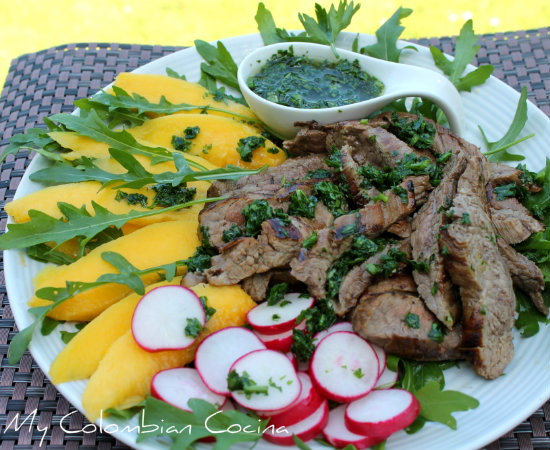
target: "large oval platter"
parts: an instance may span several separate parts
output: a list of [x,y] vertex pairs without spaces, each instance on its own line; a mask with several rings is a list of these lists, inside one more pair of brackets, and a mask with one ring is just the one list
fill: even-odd
[[[515,357],[505,370],[505,375],[493,381],[487,381],[474,374],[466,365],[446,371],[447,389],[459,390],[478,399],[481,405],[475,410],[455,414],[459,425],[456,431],[438,423],[428,423],[419,433],[408,435],[402,431],[390,437],[385,450],[472,450],[481,448],[499,437],[527,418],[550,397],[550,352],[547,347],[550,340],[550,325],[545,325],[536,336],[528,339],[515,335]],[[498,140],[506,131],[513,118],[519,96],[518,92],[492,76],[485,84],[468,92],[461,93],[464,105],[466,129],[465,139],[483,148],[479,125],[486,131],[489,140]],[[33,320],[27,310],[27,302],[33,294],[32,278],[44,266],[26,257],[23,251],[10,250],[5,252],[5,275],[10,302],[17,325],[21,329],[30,324]],[[550,118],[529,102],[527,124],[523,133],[536,135],[514,147],[512,151],[527,156],[525,161],[529,170],[540,170],[544,165],[550,146]],[[189,81],[198,81],[202,59],[193,47],[165,56],[139,68],[134,72],[164,74],[167,67],[185,75]],[[52,362],[64,345],[57,332],[45,337],[36,332],[30,347],[31,353],[46,375]],[[138,449],[166,449],[165,445],[152,441],[136,444],[136,432],[121,431],[125,425],[137,425],[138,421],[124,422],[105,418],[101,424],[119,440]],[[260,35],[247,35],[222,40],[238,64],[250,51],[263,45]],[[405,51],[400,59],[402,63],[421,66],[436,70],[428,48],[416,45],[418,52]],[[20,184],[15,196],[17,198],[40,189],[40,185],[29,181],[29,175],[48,163],[38,155],[31,163]],[[58,385],[59,391],[77,408],[82,410],[81,397],[86,384],[86,380]],[[337,43],[338,47],[350,49],[357,34],[342,32]],[[359,47],[375,42],[375,36],[360,34]],[[263,441],[260,448],[265,449],[283,448]],[[313,441],[309,445],[316,449],[327,448]],[[234,448],[249,448],[248,443]],[[411,45],[402,41],[400,46]],[[205,444],[203,448],[212,448]]]

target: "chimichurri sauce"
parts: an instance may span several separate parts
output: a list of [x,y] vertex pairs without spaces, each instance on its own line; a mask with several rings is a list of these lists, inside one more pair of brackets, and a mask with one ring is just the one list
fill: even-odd
[[307,57],[294,55],[292,49],[280,50],[269,59],[259,72],[248,80],[248,85],[250,89],[260,96],[272,102],[292,107],[314,109],[342,106],[363,101],[379,96],[384,88],[383,83],[379,80],[361,69],[358,60],[352,61],[342,59],[336,62],[320,61],[313,60]]

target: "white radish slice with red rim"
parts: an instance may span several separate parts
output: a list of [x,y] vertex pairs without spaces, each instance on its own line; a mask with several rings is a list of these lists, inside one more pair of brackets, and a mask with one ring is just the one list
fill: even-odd
[[343,331],[328,334],[317,346],[312,358],[309,371],[315,386],[317,387],[322,395],[330,399],[341,402],[346,402],[354,400],[363,396],[370,392],[378,380],[378,359],[375,352],[370,344],[355,333]]
[[[273,350],[277,350],[285,353],[290,351],[290,348],[293,342],[293,329],[274,335],[267,335],[262,333],[256,332],[255,333],[258,337],[264,343],[267,348]],[[294,328],[301,330],[305,330],[306,326],[305,320]]]
[[203,382],[196,369],[190,368],[175,368],[161,371],[154,375],[151,384],[151,392],[152,396],[183,410],[192,411],[188,404],[189,399],[196,398],[202,399],[221,408],[225,404],[227,397],[216,394],[209,390]]
[[251,309],[247,315],[247,320],[254,329],[263,334],[277,334],[293,329],[296,324],[296,320],[302,311],[309,309],[314,305],[314,299],[306,294],[290,293],[284,296],[282,300],[273,305],[268,305],[268,303],[264,302]]
[[314,345],[316,345],[325,337],[332,333],[339,331],[346,331],[353,332],[353,326],[351,322],[338,322],[330,327],[315,334],[313,340]]
[[381,376],[384,371],[386,367],[387,356],[385,350],[381,347],[375,344],[370,343],[375,352],[377,356],[379,363],[379,376]]
[[291,362],[296,370],[298,371],[298,361],[295,355],[291,352],[286,352],[285,354],[287,357]]
[[300,380],[302,389],[299,397],[293,404],[283,410],[273,411],[265,411],[257,414],[262,418],[270,418],[269,424],[275,425],[275,427],[294,425],[313,413],[320,406],[324,399],[313,385],[308,374],[303,372],[298,372],[298,376]]
[[132,319],[132,333],[137,344],[145,350],[153,352],[165,350],[172,350],[183,349],[193,344],[205,324],[206,319],[204,309],[198,296],[188,288],[177,285],[167,285],[153,289],[144,295],[136,306]]
[[322,432],[328,422],[329,414],[328,402],[324,399],[317,409],[311,414],[295,424],[285,427],[279,427],[269,423],[263,435],[264,439],[272,443],[284,446],[288,446],[295,445],[293,434],[303,441],[312,439]]
[[290,360],[282,353],[271,350],[258,350],[246,354],[237,360],[230,369],[229,376],[234,372],[241,377],[246,377],[254,383],[254,388],[259,387],[266,388],[265,392],[246,392],[242,390],[235,390],[231,392],[232,397],[237,403],[246,408],[261,411],[276,410],[285,408],[293,404],[301,394],[301,384],[297,374]]
[[237,359],[250,352],[266,348],[262,341],[251,331],[242,327],[228,327],[211,334],[203,340],[197,349],[195,357],[195,364],[200,376],[209,389],[219,394],[226,395],[231,395],[227,385],[227,376],[231,367]]
[[353,445],[359,449],[370,447],[384,440],[385,439],[370,436],[362,435],[354,433],[347,428],[345,421],[345,413],[346,405],[340,405],[330,411],[328,423],[323,430],[323,435],[328,442],[335,447],[339,448],[343,448],[349,445]]
[[420,409],[420,405],[417,399],[408,391],[401,389],[382,389],[373,391],[363,398],[353,401],[347,406],[345,414],[345,421],[347,426],[351,431],[372,436],[380,437],[384,439],[393,433],[406,427],[412,423],[418,415]]
[[374,388],[389,388],[393,387],[396,383],[399,377],[399,373],[391,370],[386,366],[383,373],[380,376]]

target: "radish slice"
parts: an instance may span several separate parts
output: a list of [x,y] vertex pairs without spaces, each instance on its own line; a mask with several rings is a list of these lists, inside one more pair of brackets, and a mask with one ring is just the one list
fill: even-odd
[[226,401],[227,397],[216,394],[209,390],[202,381],[195,368],[175,368],[161,371],[154,375],[151,384],[151,392],[152,396],[183,410],[187,411],[191,411],[188,405],[189,399],[194,398],[202,399],[212,404],[218,404],[221,408]]
[[406,427],[414,421],[418,415],[420,409],[420,405],[417,399],[408,391],[401,389],[382,389],[373,391],[366,396],[351,403],[347,406],[345,414],[345,421],[348,428],[354,432],[382,438],[384,439],[393,433]]
[[289,360],[290,360],[294,367],[297,372],[298,370],[298,361],[295,355],[291,352],[286,352],[285,354]]
[[299,422],[316,411],[324,400],[312,383],[308,374],[303,372],[299,372],[298,376],[300,380],[302,389],[299,397],[293,404],[283,410],[262,412],[258,414],[261,418],[270,418],[269,424],[276,427],[293,425]]
[[295,435],[304,442],[312,439],[320,433],[326,425],[328,420],[329,414],[328,402],[324,399],[321,404],[313,413],[297,423],[287,427],[278,427],[269,423],[263,435],[264,439],[272,443],[285,446],[290,446],[295,445],[292,435]]
[[381,347],[375,344],[371,344],[372,347],[376,353],[379,363],[379,376],[381,376],[384,371],[386,367],[386,363],[387,357],[385,350]]
[[372,390],[378,379],[378,359],[370,344],[353,332],[339,331],[330,334],[321,340],[314,352],[310,366],[310,374],[314,383],[323,396],[336,401],[345,402],[354,400],[363,396]]
[[340,331],[346,331],[353,332],[353,327],[351,322],[339,322],[324,330],[320,331],[314,335],[313,342],[315,346],[325,337],[335,332]]
[[[273,335],[268,335],[257,332],[255,333],[265,345],[269,349],[273,350],[277,350],[285,353],[290,351],[290,348],[293,342],[293,329],[284,332],[279,334]],[[305,321],[302,322],[294,328],[301,330],[305,330],[306,326]]]
[[391,388],[397,381],[399,377],[399,373],[391,370],[386,366],[383,373],[380,376],[376,384],[375,388]]
[[192,291],[185,287],[177,285],[167,285],[153,289],[143,296],[137,305],[132,318],[132,333],[137,344],[144,349],[151,352],[155,352],[163,350],[172,350],[183,349],[193,344],[205,324],[205,312],[199,297]]
[[228,327],[211,334],[203,340],[197,349],[195,357],[195,365],[200,376],[209,389],[216,393],[224,395],[231,395],[227,385],[227,376],[231,367],[236,360],[248,353],[257,350],[266,349],[265,345],[261,341],[252,331],[242,327]]
[[351,444],[360,449],[370,447],[384,440],[384,438],[379,438],[356,434],[351,431],[346,427],[345,414],[346,405],[340,405],[330,411],[328,423],[323,431],[323,435],[330,444],[338,448],[343,448]]
[[233,390],[231,394],[234,400],[243,407],[259,411],[276,410],[285,408],[295,402],[301,393],[301,384],[293,365],[285,355],[279,352],[271,350],[258,350],[246,354],[237,360],[230,369],[228,379],[234,371],[237,376],[246,377],[254,382],[256,387],[265,387],[267,392],[247,393],[242,390]]
[[296,320],[302,311],[306,310],[312,307],[314,303],[313,297],[308,296],[304,298],[303,294],[292,293],[285,295],[283,299],[274,305],[269,305],[265,302],[258,305],[249,311],[247,315],[247,320],[254,329],[263,334],[278,334],[292,329],[296,324]]

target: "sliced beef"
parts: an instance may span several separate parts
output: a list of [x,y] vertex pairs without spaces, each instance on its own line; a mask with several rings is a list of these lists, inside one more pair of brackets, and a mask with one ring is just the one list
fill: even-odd
[[489,170],[489,180],[492,185],[496,186],[513,183],[520,184],[521,182],[519,177],[521,173],[519,169],[511,167],[505,164],[497,163],[489,163],[488,172]]
[[[441,343],[430,336],[433,326],[444,328],[439,325],[436,319],[426,308],[423,302],[415,295],[401,291],[390,291],[377,294],[367,294],[361,298],[359,303],[352,315],[352,322],[355,331],[370,342],[379,345],[388,353],[420,361],[437,361],[462,359],[461,353],[458,349],[461,339],[461,333],[458,327],[446,333]],[[407,315],[410,319],[418,316],[418,328],[410,327],[406,321]]]
[[[483,157],[479,154],[469,158],[468,165],[457,184],[457,193],[453,201],[453,221],[442,232],[442,243],[447,247],[449,254],[445,260],[447,270],[453,282],[459,287],[463,306],[463,334],[461,349],[469,363],[478,374],[488,379],[493,379],[501,375],[513,356],[513,333],[515,306],[515,298],[510,274],[501,257],[496,242],[496,236],[489,216],[485,193],[485,186],[487,178]],[[466,213],[468,218],[467,224],[463,219]]]
[[338,257],[348,250],[351,244],[351,238],[338,240],[334,239],[332,230],[328,228],[324,228],[318,231],[318,239],[311,249],[301,248],[296,256],[290,263],[291,271],[291,275],[300,281],[306,284],[311,295],[316,298],[324,298],[327,275],[327,271]]
[[297,134],[293,140],[288,140],[283,142],[283,146],[291,155],[304,155],[310,153],[326,153],[327,151],[326,145],[327,133],[315,122],[305,122],[303,123],[297,123],[294,125],[303,127]]
[[290,285],[294,285],[297,282],[295,278],[291,276],[289,270],[270,270],[263,273],[257,273],[248,278],[244,279],[241,284],[242,288],[249,294],[254,301],[260,302],[266,299],[270,284],[274,284],[286,282]]
[[305,180],[309,172],[321,169],[330,170],[325,161],[326,154],[322,155],[312,155],[301,157],[288,159],[279,166],[268,168],[259,174],[246,176],[234,181],[214,181],[208,191],[208,197],[213,197],[222,196],[227,194],[236,195],[241,188],[247,191],[260,192],[263,190],[269,190],[269,186],[276,186],[281,187],[283,181],[290,182],[297,180]]
[[388,227],[387,232],[395,235],[402,239],[409,238],[412,232],[411,221],[407,219],[404,219],[399,221]]
[[509,244],[516,244],[522,242],[530,237],[534,233],[544,230],[544,226],[540,222],[530,215],[520,212],[508,209],[500,210],[491,209],[491,215],[493,222],[498,234]]
[[249,237],[238,238],[220,248],[220,254],[211,258],[211,267],[204,272],[209,283],[215,285],[232,285],[257,273],[262,273],[274,268],[286,267],[301,248],[301,242],[312,234],[313,229],[307,220],[295,217],[290,217],[290,224],[285,224],[279,219],[272,219],[262,222],[262,231],[256,239]]
[[526,293],[530,298],[535,306],[544,316],[548,316],[549,310],[544,301],[542,294],[545,286],[543,274],[537,265],[526,257],[516,251],[505,241],[501,238],[497,238],[497,242],[499,251],[511,275],[514,285]]
[[353,149],[348,145],[344,145],[340,150],[340,158],[342,165],[342,173],[347,183],[350,195],[355,203],[360,206],[367,204],[371,197],[378,196],[379,192],[376,188],[364,189],[361,185],[363,178],[358,172],[359,166],[357,162],[353,158]]
[[187,287],[191,287],[196,285],[200,283],[205,283],[206,281],[205,275],[199,272],[187,272],[183,278],[182,279],[180,284],[183,286]]
[[388,278],[382,278],[368,287],[366,293],[371,295],[397,291],[414,294],[417,294],[417,287],[411,273],[405,273],[401,272],[395,274]]
[[445,211],[449,209],[455,194],[457,182],[466,167],[467,159],[458,155],[452,157],[447,166],[447,174],[436,189],[432,192],[428,200],[413,218],[411,240],[413,259],[418,260],[422,259],[430,262],[429,272],[413,271],[414,280],[418,286],[418,292],[428,308],[447,328],[451,329],[460,317],[460,303],[455,294],[452,283],[447,274],[444,265],[444,260],[439,247],[440,228],[445,222]]
[[[389,250],[393,249],[404,252],[410,259],[410,244],[406,241],[401,241],[400,243],[389,245],[385,247],[382,251],[369,258],[363,263],[351,269],[343,279],[340,287],[337,301],[332,302],[336,313],[341,316],[345,314],[356,305],[358,300],[368,287],[374,280],[380,278],[375,275],[372,275],[368,269],[370,265],[378,265],[383,263],[384,257],[387,257]],[[398,270],[403,269],[406,264],[402,262]]]

